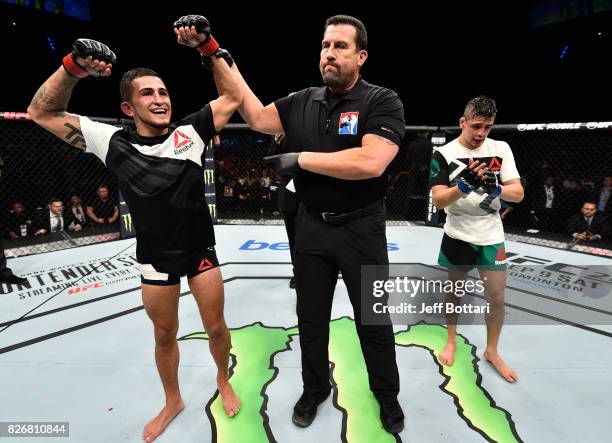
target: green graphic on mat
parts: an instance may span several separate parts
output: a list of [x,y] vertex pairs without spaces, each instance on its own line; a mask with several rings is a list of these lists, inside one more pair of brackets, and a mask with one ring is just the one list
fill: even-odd
[[353,320],[345,317],[330,322],[330,334],[329,357],[333,365],[332,378],[337,386],[337,406],[345,410],[346,422],[346,429],[342,428],[343,440],[352,443],[386,442],[396,443],[395,437],[384,430],[379,417],[380,409],[377,401],[369,388],[367,371]]
[[[457,411],[463,420],[482,435],[491,441],[502,443],[522,441],[514,428],[514,424],[509,413],[494,404],[485,390],[480,384],[479,373],[475,364],[476,359],[474,346],[468,343],[464,337],[457,334],[457,348],[453,366],[445,366],[438,363],[436,358],[435,361],[441,373],[447,380],[440,386],[443,391],[455,397],[458,401]],[[441,352],[445,345],[447,333],[445,328],[439,325],[423,324],[417,324],[402,332],[396,333],[396,344],[403,346],[419,346],[431,351],[436,356]]]
[[[216,430],[216,441],[220,443],[228,442],[257,443],[275,440],[264,416],[265,387],[277,376],[278,368],[272,366],[272,358],[278,352],[289,349],[288,344],[291,335],[297,334],[297,328],[288,329],[280,328],[267,328],[260,323],[256,323],[252,325],[231,331],[232,348],[231,352],[236,361],[231,378],[232,386],[241,399],[241,406],[239,414],[233,418],[229,418],[224,412],[221,399],[218,395],[208,407],[210,418],[212,414],[213,426]],[[207,339],[207,333],[196,333],[181,338],[181,340],[198,339]]]
[[[268,327],[258,323],[232,330],[232,354],[235,360],[231,382],[241,399],[241,411],[235,418],[228,418],[223,410],[220,397],[216,395],[206,408],[213,428],[214,441],[221,443],[240,441],[240,443],[278,441],[270,427],[267,412],[267,387],[278,375],[279,369],[274,366],[274,358],[277,353],[291,349],[290,342],[298,333],[297,328]],[[333,404],[344,414],[342,433],[337,439],[350,443],[371,442],[396,442],[395,437],[383,430],[379,417],[379,406],[369,388],[367,373],[353,319],[344,317],[330,322],[329,358],[332,364],[331,376],[336,386],[336,397]],[[459,335],[454,365],[450,367],[440,365],[434,357],[434,363],[445,380],[440,387],[457,406],[457,412],[467,425],[488,440],[503,443],[520,441],[510,414],[495,404],[481,385],[476,363],[475,348],[465,338]],[[396,334],[396,345],[408,347],[413,346],[424,348],[435,356],[442,350],[446,339],[446,329],[438,325],[419,324]],[[181,338],[180,340],[207,339],[206,333],[195,333]]]

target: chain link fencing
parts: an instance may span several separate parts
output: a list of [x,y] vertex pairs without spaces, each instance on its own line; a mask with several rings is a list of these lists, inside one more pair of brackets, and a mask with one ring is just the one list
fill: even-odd
[[[612,197],[605,201],[604,181],[612,182],[612,122],[582,124],[497,125],[491,133],[492,138],[507,141],[511,147],[525,188],[525,200],[519,204],[504,204],[501,212],[508,239],[610,256],[610,211]],[[88,216],[86,207],[96,208],[98,186],[106,185],[113,205],[120,206],[116,182],[106,167],[96,158],[68,145],[36,125],[24,113],[0,113],[0,155],[5,163],[0,183],[0,225],[7,256],[27,255],[121,238],[119,227],[129,217],[122,208],[122,216],[113,223],[98,223]],[[273,137],[252,131],[245,125],[230,124],[216,137],[207,156],[207,164],[214,161],[214,176],[208,167],[203,178],[207,185],[206,195],[213,217],[220,223],[283,223],[278,208],[280,179],[262,160],[272,153]],[[386,202],[389,224],[423,223],[440,226],[444,220],[443,211],[432,218],[428,173],[433,147],[452,140],[460,133],[458,127],[408,126],[403,148],[387,169],[388,184]],[[592,200],[599,208],[601,240],[589,242],[573,239],[571,222],[580,215],[581,204]],[[56,232],[39,233],[49,219],[52,200],[63,203],[64,225]],[[84,218],[80,230],[74,230],[71,201],[79,197]],[[110,124],[125,125],[127,121],[96,119]]]
[[[31,121],[26,113],[0,113],[0,155],[4,163],[0,180],[0,230],[3,237],[2,241],[8,257],[35,254],[105,241],[119,239],[119,218],[110,223],[107,216],[101,223],[86,214],[91,206],[94,215],[102,216],[103,212],[118,206],[116,182],[106,167],[97,158],[67,144]],[[104,198],[104,189],[97,189],[104,185],[109,193],[105,203],[100,197]],[[108,123],[120,123],[115,120],[96,119]]]

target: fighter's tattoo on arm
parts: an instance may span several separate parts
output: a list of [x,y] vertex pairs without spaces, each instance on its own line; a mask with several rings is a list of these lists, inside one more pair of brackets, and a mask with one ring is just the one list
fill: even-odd
[[42,112],[58,112],[65,111],[67,107],[73,89],[76,84],[77,80],[72,78],[67,74],[57,76],[56,73],[40,87],[31,101],[31,105],[35,107],[39,107]]
[[82,132],[80,128],[70,123],[65,123],[64,126],[69,129],[64,138],[69,143],[73,146],[83,149],[85,149],[86,145],[84,137]]
[[58,102],[56,98],[52,96],[47,95],[44,83],[38,90],[35,95],[31,103],[32,105],[36,106],[40,106],[41,110],[47,112],[51,112],[57,108]]

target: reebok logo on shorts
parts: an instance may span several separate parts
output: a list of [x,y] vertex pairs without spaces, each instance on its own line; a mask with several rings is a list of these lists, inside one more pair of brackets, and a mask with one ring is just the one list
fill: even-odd
[[214,267],[214,265],[211,261],[206,258],[202,260],[199,266],[198,271],[204,271],[210,269]]
[[506,264],[506,256],[505,249],[506,248],[502,247],[498,250],[495,262],[496,265]]

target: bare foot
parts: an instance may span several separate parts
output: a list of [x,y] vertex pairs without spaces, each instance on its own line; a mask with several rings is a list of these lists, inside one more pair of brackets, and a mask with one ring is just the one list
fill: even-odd
[[160,411],[159,415],[149,422],[145,427],[143,433],[143,439],[148,443],[153,442],[157,437],[163,433],[166,428],[170,423],[185,407],[184,403],[181,399],[177,404],[167,405]]
[[233,417],[239,412],[240,408],[240,400],[234,391],[231,385],[228,381],[223,382],[218,382],[217,384],[218,390],[223,402],[223,406],[224,410],[229,417]]
[[493,352],[485,351],[483,355],[484,359],[494,366],[500,375],[508,382],[513,383],[518,380],[517,374],[509,367],[505,363],[498,354]]
[[438,356],[439,361],[444,365],[448,366],[452,365],[454,361],[454,357],[456,350],[456,342],[447,342],[446,346],[443,349]]

